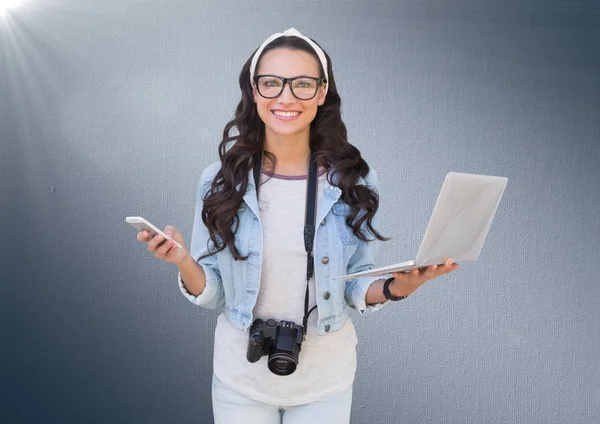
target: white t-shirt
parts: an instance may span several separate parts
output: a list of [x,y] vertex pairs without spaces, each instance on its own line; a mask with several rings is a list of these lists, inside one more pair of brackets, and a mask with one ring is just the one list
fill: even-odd
[[[235,391],[256,400],[280,406],[292,406],[311,402],[328,395],[344,391],[353,384],[356,368],[356,333],[350,318],[340,330],[323,336],[317,336],[317,321],[318,307],[309,315],[307,334],[300,351],[297,369],[289,376],[280,376],[272,373],[267,366],[267,354],[254,364],[247,361],[248,332],[241,331],[232,325],[223,314],[219,315],[215,332],[214,355],[214,371],[218,378]],[[260,291],[253,311],[256,318],[294,321],[297,325],[302,325],[306,287],[306,256],[303,237],[307,177],[285,177],[274,174],[267,176],[263,174],[259,197],[260,216],[263,232],[263,258]],[[309,310],[316,304],[314,276],[309,283]],[[319,176],[318,193],[322,192],[326,174]]]

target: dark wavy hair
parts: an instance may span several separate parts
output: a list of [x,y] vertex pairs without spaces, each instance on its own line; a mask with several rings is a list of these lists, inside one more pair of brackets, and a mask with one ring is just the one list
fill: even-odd
[[[216,249],[201,257],[202,258],[218,253],[228,247],[235,260],[245,260],[249,257],[241,255],[235,244],[235,236],[239,225],[238,210],[248,187],[248,175],[257,160],[263,160],[263,156],[270,161],[275,172],[276,159],[272,153],[264,151],[264,124],[258,114],[253,98],[252,86],[250,82],[250,65],[256,49],[243,66],[239,79],[239,83],[242,93],[242,98],[236,109],[234,118],[226,124],[219,150],[221,166],[204,198],[202,213],[202,220]],[[333,74],[331,60],[328,54],[324,52],[327,59],[329,87],[324,104],[319,107],[316,115],[310,126],[310,150],[316,154],[318,165],[328,170],[327,180],[341,189],[341,199],[352,208],[345,222],[360,240],[370,242],[360,228],[366,220],[366,228],[379,240],[389,240],[372,227],[372,220],[378,208],[379,202],[378,194],[365,185],[357,185],[359,177],[365,177],[369,171],[369,167],[357,148],[347,141],[347,129],[341,118],[341,100],[338,94]],[[261,57],[268,51],[283,48],[303,51],[311,54],[319,65],[320,77],[325,77],[321,63],[315,51],[305,40],[294,36],[284,36],[276,39],[264,48]],[[230,131],[235,127],[239,135],[230,135]],[[333,178],[335,174],[338,178],[335,184]]]

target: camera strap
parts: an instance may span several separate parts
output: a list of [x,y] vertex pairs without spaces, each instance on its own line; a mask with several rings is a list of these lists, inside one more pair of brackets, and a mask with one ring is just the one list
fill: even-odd
[[[305,216],[304,233],[303,231],[305,248],[307,255],[307,264],[306,279],[307,283],[304,306],[303,329],[305,337],[307,331],[307,325],[308,317],[313,310],[317,307],[316,305],[309,310],[309,282],[314,273],[314,265],[313,246],[315,231],[316,203],[318,171],[316,155],[311,151],[307,184],[306,201]],[[253,171],[255,186],[258,198],[259,185],[262,168],[263,156],[261,154],[255,164]]]

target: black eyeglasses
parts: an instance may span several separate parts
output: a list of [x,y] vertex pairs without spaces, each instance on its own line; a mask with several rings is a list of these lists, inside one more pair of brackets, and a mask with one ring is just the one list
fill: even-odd
[[279,97],[283,91],[286,83],[290,86],[291,91],[294,96],[300,100],[309,100],[314,98],[320,85],[327,82],[325,78],[318,78],[305,76],[301,76],[292,78],[285,78],[274,75],[254,75],[254,81],[258,91],[261,96],[268,99]]

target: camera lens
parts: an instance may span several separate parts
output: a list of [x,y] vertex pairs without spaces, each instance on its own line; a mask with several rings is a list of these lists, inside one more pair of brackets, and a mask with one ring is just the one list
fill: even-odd
[[282,353],[275,353],[269,357],[268,362],[268,367],[274,374],[283,376],[292,374],[295,370],[297,366],[297,363],[294,357],[288,354]]

